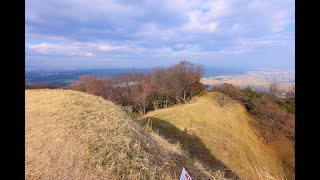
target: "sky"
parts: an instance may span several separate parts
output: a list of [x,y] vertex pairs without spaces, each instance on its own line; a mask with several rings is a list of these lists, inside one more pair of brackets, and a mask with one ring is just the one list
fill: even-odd
[[295,68],[295,0],[163,0],[159,1],[151,0],[35,0],[27,0],[26,4],[25,25],[25,52],[26,69],[62,69],[132,67],[136,68],[147,67],[166,66],[184,60],[202,64],[209,67],[258,68]]

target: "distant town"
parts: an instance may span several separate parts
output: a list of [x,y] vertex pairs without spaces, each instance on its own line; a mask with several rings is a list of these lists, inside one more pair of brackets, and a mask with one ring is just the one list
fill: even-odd
[[242,88],[249,86],[257,90],[264,90],[268,87],[270,83],[278,83],[279,85],[279,89],[284,92],[290,90],[291,86],[294,85],[295,79],[295,73],[294,69],[289,69],[285,70],[281,69],[258,69],[260,70],[252,71],[248,71],[244,73],[239,74],[221,75],[210,77],[203,78],[201,81],[204,84],[208,86],[213,86],[225,83],[229,83],[239,87]]

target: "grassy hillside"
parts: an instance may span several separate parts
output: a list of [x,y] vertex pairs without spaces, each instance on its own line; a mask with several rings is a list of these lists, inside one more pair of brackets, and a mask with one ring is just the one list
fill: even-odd
[[214,168],[218,165],[222,165],[236,173],[242,179],[286,179],[282,162],[278,157],[275,151],[262,142],[252,125],[255,121],[241,104],[234,102],[228,104],[221,108],[216,99],[216,93],[210,93],[202,97],[198,97],[195,102],[166,109],[150,112],[140,119],[144,120],[150,117],[153,122],[153,128],[166,138],[171,140],[171,142],[181,144],[182,147],[188,150],[190,156],[205,164],[206,168]]
[[[191,159],[186,152],[182,151],[180,145],[173,145],[169,143],[161,137],[154,133],[149,132],[138,124],[130,119],[122,109],[114,104],[99,97],[69,90],[50,90],[26,90],[25,138],[25,150],[26,154],[25,167],[25,174],[27,179],[178,179],[182,168],[175,164],[171,157],[175,158],[179,163],[183,163],[186,167],[193,179],[222,179],[224,171],[221,169],[217,169],[213,171],[206,170],[199,161]],[[178,127],[183,128],[181,122]]]

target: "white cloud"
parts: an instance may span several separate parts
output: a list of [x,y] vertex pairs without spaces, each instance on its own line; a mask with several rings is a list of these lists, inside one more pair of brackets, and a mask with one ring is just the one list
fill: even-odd
[[233,55],[247,53],[251,51],[251,49],[249,48],[236,48],[232,49],[227,49],[219,51],[219,53],[226,55]]
[[93,55],[93,53],[89,52],[86,52],[84,55],[88,57],[94,56]]
[[179,36],[180,36],[175,28],[171,29],[172,28],[160,28],[157,24],[148,22],[142,25],[138,28],[138,31],[133,34],[132,37],[139,39],[148,40],[156,40],[160,42],[172,41],[173,40]]
[[116,51],[118,53],[133,53],[138,54],[136,53],[141,53],[145,52],[146,48],[132,44],[124,43],[126,44],[115,44],[109,45],[104,43],[100,45],[98,43],[97,45],[99,50],[103,52],[107,52]]
[[53,44],[43,43],[39,44],[33,45],[28,45],[27,43],[26,47],[33,50],[37,51],[41,53],[46,53],[46,51],[52,47],[53,46],[54,46]]
[[[26,3],[26,37],[32,37],[44,35],[48,37],[64,37],[68,39],[81,38],[86,38],[91,39],[91,41],[103,38],[112,38],[118,43],[122,43],[123,40],[129,38],[134,41],[140,41],[145,37],[144,41],[155,40],[161,46],[165,46],[164,42],[172,41],[195,40],[191,38],[196,38],[200,39],[207,34],[213,33],[218,36],[224,36],[224,41],[231,41],[235,36],[249,36],[257,34],[262,34],[266,35],[283,31],[290,23],[294,23],[294,0],[272,0],[268,1],[252,0],[232,0],[228,1],[220,0],[178,0],[173,2],[168,0],[159,1],[147,1],[143,0],[133,3],[129,1],[99,0],[86,1],[82,0],[58,1],[49,0],[45,2],[37,0],[31,0]],[[111,47],[100,47],[102,51],[115,50]],[[199,36],[192,36],[197,33]],[[169,16],[164,18],[161,16]]]
[[[134,56],[146,58],[156,56],[180,58],[185,57],[209,58],[217,54],[226,55],[250,53],[261,47],[291,47],[294,42],[294,0],[270,0],[266,1],[260,0],[178,0],[173,2],[168,0],[158,1],[140,0],[136,1],[94,0],[90,1],[80,0],[59,1],[55,0],[27,0],[26,5],[26,42],[42,39],[44,43],[32,44],[26,44],[27,55],[42,56],[58,55],[63,56],[69,56],[93,57],[98,59],[106,57],[120,60],[129,59]],[[51,43],[53,42],[65,42],[63,43]],[[293,28],[288,26],[293,24]]]
[[79,46],[73,45],[67,45],[63,43],[58,44],[48,43],[42,43],[38,44],[26,44],[26,48],[27,50],[31,50],[38,53],[43,54],[66,54],[70,55],[77,54],[77,53],[79,50]]
[[57,55],[76,56],[91,56],[94,54],[90,52],[86,52],[86,50],[91,49],[93,48],[92,44],[80,43],[72,43],[68,44],[64,43],[56,43],[58,44],[52,43],[42,43],[38,44],[26,44],[26,52],[29,53],[37,54],[41,55]]
[[110,51],[118,48],[113,46],[107,45],[100,45],[98,48],[99,50],[104,51]]
[[290,39],[287,39],[282,37],[278,38],[272,37],[264,37],[266,38],[254,39],[242,39],[238,40],[238,44],[241,46],[248,47],[253,47],[251,48],[258,47],[275,46],[285,46],[289,43],[291,43]]
[[286,26],[293,22],[293,21],[291,17],[291,12],[287,10],[281,10],[277,12],[275,12],[271,17],[272,22],[273,20],[272,29],[275,32],[280,32],[286,28]]
[[95,58],[104,57],[106,56],[105,52],[117,51],[116,52],[116,54],[113,54],[114,57],[118,53],[122,53],[127,54],[129,53],[134,54],[144,53],[148,50],[146,48],[132,44],[131,45],[125,44],[117,44],[109,45],[103,42],[97,43],[84,43],[78,42],[76,43],[48,43],[30,44],[26,44],[25,49],[26,47],[26,54],[28,55],[32,54],[33,55],[47,55],[47,56],[51,55],[74,56],[83,56],[90,57],[95,56]]
[[232,25],[230,31],[231,29],[231,33],[244,33],[248,31],[248,27],[246,25],[238,23],[236,23]]
[[203,22],[203,14],[207,14],[205,13],[203,13],[198,10],[196,11],[192,11],[188,13],[189,21],[189,22],[185,24],[182,28],[182,29],[186,29],[192,31],[196,31],[211,32],[215,31],[218,25],[218,23],[217,22],[213,22],[213,19],[212,22]]

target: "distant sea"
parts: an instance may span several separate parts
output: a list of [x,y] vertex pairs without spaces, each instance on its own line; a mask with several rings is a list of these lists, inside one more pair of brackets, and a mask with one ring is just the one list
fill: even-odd
[[[72,81],[79,80],[81,76],[86,75],[94,75],[101,78],[107,77],[124,74],[135,71],[136,72],[150,72],[153,68],[112,68],[108,69],[77,69],[55,70],[45,70],[25,69],[25,80],[27,84],[46,83],[51,85],[60,86],[64,87],[70,85]],[[228,68],[206,67],[206,72],[204,77],[212,77],[222,75],[236,75],[243,74],[250,69]]]

